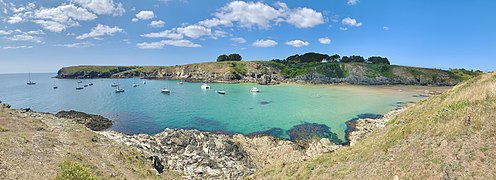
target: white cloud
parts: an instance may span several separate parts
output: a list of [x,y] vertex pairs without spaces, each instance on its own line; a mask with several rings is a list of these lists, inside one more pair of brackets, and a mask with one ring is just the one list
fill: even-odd
[[34,12],[34,16],[35,18],[44,19],[48,19],[54,21],[63,23],[72,20],[79,20],[84,21],[93,20],[97,18],[98,17],[94,14],[85,9],[80,7],[76,7],[76,6],[72,4],[67,4],[69,5],[61,5],[57,7],[53,8],[42,8]]
[[29,31],[25,32],[21,31],[23,30],[17,29],[13,31],[12,30],[6,31],[0,31],[0,34],[3,35],[12,35],[4,38],[11,41],[26,41],[31,42],[40,43],[44,42],[42,40],[43,38],[39,35],[44,35],[45,33],[41,30]]
[[299,28],[310,28],[324,23],[324,19],[323,14],[312,9],[306,8],[298,8],[290,11],[286,21],[290,24],[291,24]]
[[319,38],[318,41],[322,44],[330,44],[331,43],[331,39],[327,37],[322,37],[324,38]]
[[34,47],[32,46],[6,46],[4,47],[1,48],[5,50],[12,49],[30,49]]
[[383,30],[387,31],[391,29],[390,28],[386,26],[383,26]]
[[12,30],[6,30],[8,31],[4,30],[0,30],[0,35],[8,35],[12,34]]
[[8,17],[7,22],[7,23],[11,24],[15,24],[23,21],[23,18],[17,15],[13,15],[15,16]]
[[256,47],[272,47],[277,45],[278,43],[276,41],[272,40],[258,40],[256,41],[252,44],[252,45]]
[[233,38],[229,39],[237,43],[246,43],[246,40],[244,38],[240,37],[235,37],[237,38]]
[[289,45],[295,47],[299,47],[306,46],[310,45],[310,43],[305,41],[299,40],[293,40],[285,42],[286,45]]
[[101,15],[112,15],[116,16],[121,15],[126,11],[123,7],[122,3],[116,3],[115,4],[113,0],[73,0],[73,2],[78,4],[85,8],[90,10],[95,13]]
[[80,48],[89,47],[93,45],[92,43],[86,42],[81,42],[83,43],[79,43],[65,44],[59,44],[55,46],[58,46],[70,48]]
[[41,43],[42,42],[41,37],[35,36],[25,34],[21,34],[19,35],[15,35],[5,38],[12,41],[28,41],[37,43]]
[[229,26],[236,25],[240,27],[250,28],[257,27],[265,29],[270,27],[274,24],[277,24],[281,22],[286,22],[299,28],[310,28],[324,23],[324,17],[321,12],[318,12],[310,8],[302,7],[291,9],[284,3],[280,2],[276,2],[278,8],[266,4],[261,2],[232,1],[220,9],[214,14],[216,18],[209,19],[199,22],[199,24],[209,27],[220,26],[218,25]]
[[76,26],[80,25],[76,22],[75,22],[71,24],[64,24],[57,22],[53,21],[41,20],[33,20],[33,22],[39,25],[45,29],[46,29],[53,32],[59,32],[64,31],[66,28]]
[[135,15],[137,19],[144,20],[151,19],[155,17],[154,12],[152,11],[148,11],[142,10],[144,11],[141,11]]
[[358,0],[347,0],[347,4],[351,6],[355,5],[360,1]]
[[162,27],[165,25],[165,22],[161,20],[157,20],[159,21],[152,21],[149,25],[149,26],[157,28]]
[[182,39],[183,37],[183,35],[174,31],[175,30],[167,30],[160,32],[156,33],[152,33],[140,35],[143,37],[154,38],[161,38],[178,39]]
[[83,8],[74,6],[72,3],[67,5],[61,5],[57,7],[53,8],[42,8],[35,11],[32,18],[36,20],[31,20],[35,23],[38,24],[44,28],[51,31],[56,32],[60,32],[64,30],[69,27],[79,26],[78,21],[87,21],[96,19],[97,17],[96,15]]
[[93,38],[101,36],[108,35],[112,36],[115,34],[113,33],[121,32],[124,30],[116,26],[112,27],[106,25],[98,24],[97,26],[93,28],[91,32],[80,35],[76,37],[76,39],[80,39]]
[[208,36],[212,35],[212,33],[211,29],[203,26],[195,25],[189,25],[189,26],[177,28],[177,32],[183,34],[188,37],[193,38],[198,38],[204,36]]
[[148,42],[138,43],[137,46],[138,48],[147,49],[158,49],[163,47],[167,45],[169,46],[186,47],[191,47],[195,48],[197,47],[201,47],[201,45],[197,44],[196,44],[188,40],[161,40],[163,41],[155,42]]
[[346,27],[340,27],[339,29],[343,31],[345,31],[349,29]]
[[353,27],[359,27],[363,25],[363,23],[359,22],[356,21],[358,20],[348,17],[346,19],[345,17],[342,21],[342,24],[346,26]]
[[132,22],[136,22],[140,20],[137,18],[132,18],[131,20]]
[[233,1],[228,4],[220,9],[215,13],[216,18],[218,18],[220,22],[224,22],[224,25],[228,25],[236,22],[238,26],[251,28],[249,27],[257,26],[262,28],[266,28],[270,27],[273,21],[277,21],[279,19],[283,12],[276,9],[268,5],[261,2],[251,2],[237,1]]

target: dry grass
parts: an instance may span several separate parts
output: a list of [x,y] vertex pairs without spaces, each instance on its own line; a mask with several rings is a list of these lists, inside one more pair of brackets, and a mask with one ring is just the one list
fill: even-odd
[[441,95],[429,98],[419,103],[397,116],[384,128],[375,132],[360,142],[356,146],[343,148],[335,153],[325,155],[303,164],[275,167],[260,171],[254,178],[279,179],[356,179],[360,178],[373,179],[391,179],[397,177],[404,179],[439,179],[443,178],[478,179],[496,179],[496,171],[493,167],[496,162],[496,73],[482,75],[466,82]]
[[58,118],[52,115],[42,114],[30,112],[26,113],[22,113],[18,110],[0,108],[0,127],[9,131],[0,132],[0,179],[89,179],[93,178],[100,179],[176,179],[181,176],[177,173],[167,172],[159,176],[156,175],[151,162],[134,148],[118,143],[97,134],[87,129],[83,125],[71,123],[72,121]]

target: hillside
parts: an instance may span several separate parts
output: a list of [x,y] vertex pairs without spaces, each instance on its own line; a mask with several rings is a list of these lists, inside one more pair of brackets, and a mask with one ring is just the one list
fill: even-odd
[[496,179],[496,172],[494,165],[496,158],[496,73],[489,73],[477,77],[461,84],[441,95],[431,97],[418,103],[396,116],[383,128],[374,132],[353,146],[342,148],[335,152],[318,157],[305,163],[295,164],[288,164],[284,166],[274,166],[258,172],[253,179],[359,179],[364,177],[371,179]]
[[324,84],[341,83],[373,85],[390,84],[423,85],[454,85],[460,82],[464,79],[478,75],[474,74],[454,73],[450,71],[434,69],[382,64],[330,62],[324,63],[316,62],[293,64],[286,64],[275,61],[228,61],[226,62],[211,62],[172,66],[79,66],[65,67],[59,70],[56,78],[124,78],[137,77],[151,79],[180,79],[188,81],[204,81],[213,82],[225,81],[238,83],[239,82],[246,82],[264,84],[273,84],[290,82],[303,83]]

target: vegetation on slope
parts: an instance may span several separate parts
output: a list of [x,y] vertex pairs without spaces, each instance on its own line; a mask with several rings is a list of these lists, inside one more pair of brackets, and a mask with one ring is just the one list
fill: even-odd
[[420,102],[397,116],[382,129],[374,132],[354,146],[343,148],[335,152],[314,159],[304,164],[280,166],[260,171],[254,179],[269,178],[285,179],[289,178],[306,179],[356,179],[365,177],[369,179],[392,179],[398,177],[402,179],[452,179],[456,178],[467,179],[495,179],[496,171],[493,167],[496,159],[496,73],[489,73],[477,77],[455,87],[451,90],[439,96],[434,96]]

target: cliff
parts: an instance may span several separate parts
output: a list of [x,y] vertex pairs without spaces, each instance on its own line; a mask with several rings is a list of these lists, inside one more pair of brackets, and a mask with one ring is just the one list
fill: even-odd
[[[371,127],[376,130],[367,135],[355,134],[359,136],[353,146],[349,146],[302,163],[283,166],[273,166],[257,172],[253,179],[359,179],[363,178],[370,179],[496,179],[496,171],[494,167],[496,148],[496,73],[487,73],[456,86],[451,90],[440,95],[430,97],[408,108],[397,115],[377,120],[374,126],[378,126],[383,128]],[[368,119],[364,122],[366,129],[371,128],[369,121],[376,121]]]
[[172,66],[79,66],[65,67],[59,70],[56,78],[126,78],[137,77],[149,79],[181,79],[187,81],[227,82],[240,83],[246,82],[263,84],[294,83],[328,84],[339,83],[373,85],[401,84],[406,85],[427,85],[452,86],[462,81],[461,76],[449,71],[434,69],[391,65],[379,64],[355,63],[340,63],[336,62],[326,63],[310,63],[308,66],[299,68],[292,68],[285,64],[272,61],[248,61],[244,62],[212,62]]

